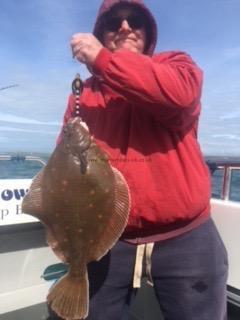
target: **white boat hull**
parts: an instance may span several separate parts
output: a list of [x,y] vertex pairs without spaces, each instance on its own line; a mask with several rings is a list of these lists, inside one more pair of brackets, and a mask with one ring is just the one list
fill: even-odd
[[0,280],[1,285],[0,288],[0,314],[6,313],[15,310],[45,302],[49,288],[52,284],[52,281],[47,282],[41,277],[45,268],[50,265],[59,262],[59,261],[49,248],[48,246],[43,248],[37,248],[13,252],[9,252],[0,254],[1,267]]
[[[240,222],[240,203],[236,202],[218,200],[213,198],[211,202],[212,206],[212,216],[218,229],[227,250],[229,263],[229,267],[228,286],[235,289],[234,292],[240,291],[240,234],[239,230]],[[240,298],[239,294],[233,293],[229,287],[228,294],[229,300],[240,307]]]

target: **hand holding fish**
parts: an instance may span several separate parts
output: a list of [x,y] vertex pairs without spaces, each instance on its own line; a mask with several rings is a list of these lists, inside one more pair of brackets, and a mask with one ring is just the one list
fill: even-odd
[[78,61],[87,65],[90,66],[93,64],[98,54],[103,47],[103,46],[99,41],[93,34],[87,33],[76,33],[78,34],[74,34],[71,40],[70,44],[72,49],[73,57],[77,59]]

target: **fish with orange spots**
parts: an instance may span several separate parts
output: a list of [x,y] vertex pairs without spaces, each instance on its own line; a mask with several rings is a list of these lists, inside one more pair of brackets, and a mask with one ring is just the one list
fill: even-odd
[[110,165],[107,154],[97,145],[91,136],[85,124],[77,117],[70,120],[64,129],[63,139],[56,147],[47,164],[34,179],[28,193],[22,201],[22,211],[38,218],[46,226],[48,243],[57,256],[64,262],[69,265],[68,273],[61,278],[51,289],[48,295],[47,300],[52,309],[60,316],[67,319],[82,319],[87,317],[89,301],[87,264],[92,261],[98,260],[105,255],[120,237],[127,223],[130,204],[129,190],[126,182],[121,173]]

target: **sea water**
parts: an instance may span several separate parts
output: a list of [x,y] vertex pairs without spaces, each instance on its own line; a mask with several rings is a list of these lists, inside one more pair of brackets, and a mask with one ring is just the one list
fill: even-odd
[[[25,160],[24,156],[17,156],[13,157],[12,156],[12,160],[0,160],[0,179],[25,179],[32,178],[40,171],[43,166],[42,162],[34,161],[29,161]],[[211,174],[212,184],[212,197],[217,199],[221,199],[222,193],[222,188],[224,176],[223,175],[223,170],[216,170]],[[229,193],[230,200],[240,202],[240,169],[236,169],[232,171],[232,176],[230,188],[230,195]],[[49,156],[48,154],[40,155],[40,156],[43,161],[47,162]]]

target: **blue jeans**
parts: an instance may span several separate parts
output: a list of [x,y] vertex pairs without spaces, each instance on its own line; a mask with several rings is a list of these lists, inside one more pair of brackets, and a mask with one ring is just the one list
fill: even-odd
[[[152,276],[154,284],[154,289],[165,320],[227,320],[226,303],[226,284],[228,267],[226,250],[211,218],[209,220],[196,229],[175,238],[155,243],[152,255]],[[98,262],[90,263],[88,269],[89,273],[90,293],[90,306],[88,320],[130,320],[129,311],[132,299],[136,293],[136,289],[132,289],[133,275],[136,252],[136,246],[119,241],[106,256],[105,256]]]
[[165,320],[225,320],[227,319],[226,300],[226,285],[228,269],[227,252],[212,220],[211,219],[196,229],[177,238],[156,244],[152,257],[152,273],[155,287],[155,292],[164,315]]

